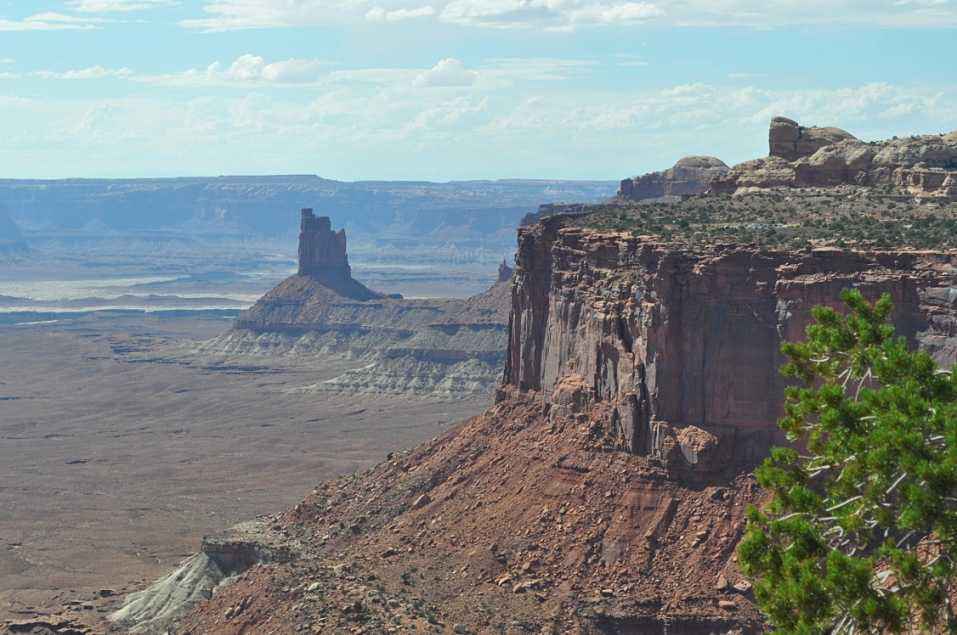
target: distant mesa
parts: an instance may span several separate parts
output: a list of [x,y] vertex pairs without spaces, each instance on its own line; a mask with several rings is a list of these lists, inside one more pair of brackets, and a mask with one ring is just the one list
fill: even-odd
[[638,200],[654,199],[663,200],[675,199],[683,196],[705,194],[713,180],[728,173],[730,168],[720,159],[710,156],[689,156],[679,160],[672,168],[659,172],[653,172],[627,179],[621,180],[618,196],[623,199]]

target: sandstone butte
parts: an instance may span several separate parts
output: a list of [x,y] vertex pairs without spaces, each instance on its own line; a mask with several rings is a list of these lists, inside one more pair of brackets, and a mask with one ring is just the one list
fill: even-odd
[[333,232],[330,217],[316,217],[310,208],[301,211],[298,270],[240,315],[233,329],[205,344],[202,350],[211,354],[242,355],[290,355],[320,358],[333,354],[368,359],[369,363],[323,384],[326,390],[375,393],[419,393],[453,398],[491,394],[501,372],[507,333],[511,268],[502,262],[497,282],[484,293],[465,299],[410,299],[375,292],[353,278],[348,259],[345,229]]
[[[734,559],[747,506],[763,500],[750,472],[780,438],[775,422],[782,409],[781,341],[800,338],[814,305],[839,306],[839,291],[856,286],[869,298],[888,292],[896,303],[893,319],[901,334],[948,366],[957,359],[957,252],[949,249],[780,248],[744,243],[695,244],[648,233],[642,223],[645,206],[637,203],[612,210],[621,228],[602,227],[609,206],[575,207],[534,220],[519,229],[503,376],[490,409],[416,449],[396,452],[365,472],[322,483],[290,511],[241,525],[204,541],[203,548],[168,577],[132,597],[113,618],[118,627],[181,633],[681,633],[760,633],[766,627]],[[798,188],[787,201],[797,215],[805,203]],[[791,154],[814,149],[799,139],[781,150]]]

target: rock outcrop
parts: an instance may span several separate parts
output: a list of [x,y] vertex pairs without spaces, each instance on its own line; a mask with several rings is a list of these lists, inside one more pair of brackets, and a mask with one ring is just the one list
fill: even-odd
[[332,231],[330,217],[316,217],[310,208],[301,209],[301,221],[298,252],[298,276],[312,280],[342,296],[357,300],[369,300],[382,297],[352,278],[347,253],[347,246],[345,230],[341,229],[337,232]]
[[509,299],[508,282],[499,282],[486,292],[467,299],[408,299],[376,293],[351,277],[344,230],[333,232],[328,217],[315,217],[310,209],[302,210],[299,273],[284,280],[249,309],[241,313],[232,330],[204,344],[201,353],[232,358],[264,355],[293,357],[316,360],[334,356],[366,361],[361,366],[312,387],[317,390],[375,393],[411,393],[456,399],[490,394],[500,374],[504,357]]
[[334,233],[331,228],[331,221],[329,217],[316,217],[311,208],[303,208],[301,212],[301,221],[299,239],[299,275],[337,276],[351,277],[351,269],[348,263],[346,235],[344,228]]
[[197,604],[210,598],[216,588],[227,578],[240,574],[254,565],[287,562],[296,557],[296,546],[259,520],[238,525],[219,536],[205,537],[200,552],[183,560],[177,568],[145,589],[127,596],[122,606],[107,617],[111,623],[129,633],[152,634],[168,633],[168,627]]
[[779,117],[772,120],[769,136],[769,156],[739,164],[712,182],[710,191],[717,193],[744,193],[757,190],[779,188],[867,188],[901,196],[932,198],[952,200],[957,198],[957,131],[948,134],[913,136],[874,142],[864,142],[837,128],[805,128],[788,119]]
[[665,200],[683,196],[702,194],[707,191],[713,180],[728,173],[729,167],[718,158],[707,156],[691,156],[680,159],[672,168],[659,172],[654,172],[621,181],[618,193],[619,198],[633,200],[660,199]]
[[846,140],[857,141],[856,137],[845,131],[838,128],[828,127],[805,127],[792,120],[785,117],[774,117],[771,122],[769,132],[769,156],[775,156],[791,161],[810,156],[822,147]]

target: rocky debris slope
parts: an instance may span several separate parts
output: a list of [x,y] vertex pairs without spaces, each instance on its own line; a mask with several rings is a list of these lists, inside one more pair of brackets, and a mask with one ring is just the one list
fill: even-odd
[[887,194],[944,199],[957,199],[957,130],[948,134],[913,136],[874,142],[865,142],[842,130],[835,128],[806,128],[789,119],[778,117],[772,120],[769,135],[769,156],[739,164],[712,182],[710,191],[717,193],[742,193],[758,189],[781,188],[876,188]]
[[[509,300],[507,277],[482,294],[466,299],[407,299],[375,293],[351,277],[346,252],[345,231],[333,232],[328,217],[315,217],[309,209],[302,211],[299,273],[280,283],[237,319],[234,329],[202,345],[202,354],[233,357],[266,355],[314,357],[339,356],[369,360],[366,365],[317,385],[313,389],[376,393],[411,393],[455,398],[491,393],[500,374],[504,356]],[[499,276],[512,275],[500,269]]]
[[319,485],[300,505],[269,520],[272,529],[300,546],[297,556],[285,562],[253,566],[186,614],[174,632],[233,633],[252,632],[663,633],[763,632],[763,623],[734,557],[747,506],[762,500],[749,471],[774,441],[783,385],[777,373],[781,339],[799,337],[815,304],[837,305],[840,290],[856,285],[869,297],[888,291],[896,303],[895,322],[905,335],[947,364],[957,359],[957,252],[816,250],[778,251],[742,245],[689,247],[630,230],[594,229],[588,215],[552,216],[521,230],[513,282],[506,368],[493,408],[416,450],[395,455],[366,472]]
[[729,167],[718,158],[706,156],[691,156],[680,159],[672,168],[659,172],[653,172],[620,181],[618,197],[631,200],[658,199],[666,200],[683,196],[701,194],[705,193],[713,180],[727,174]]
[[588,425],[551,421],[540,393],[510,397],[456,431],[411,452],[397,455],[366,473],[323,484],[294,509],[274,519],[281,531],[306,545],[299,559],[277,566],[254,567],[190,612],[173,632],[231,633],[344,632],[371,633],[447,632],[464,633],[666,633],[760,632],[760,619],[751,602],[749,589],[731,559],[747,506],[760,496],[747,476],[690,489],[671,479],[667,470],[630,453],[605,451]]
[[237,525],[221,536],[204,538],[201,551],[184,560],[179,567],[144,590],[129,595],[122,606],[107,617],[114,627],[131,633],[152,634],[165,634],[169,626],[198,603],[211,597],[217,586],[253,566],[287,562],[296,557],[299,546],[260,520]]

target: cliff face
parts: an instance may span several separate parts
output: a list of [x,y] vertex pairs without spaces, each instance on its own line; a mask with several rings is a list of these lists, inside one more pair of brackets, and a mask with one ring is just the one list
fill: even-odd
[[619,197],[632,200],[657,199],[666,199],[705,193],[713,180],[726,174],[729,169],[725,163],[715,157],[701,156],[691,156],[680,159],[672,168],[659,172],[653,172],[621,181],[618,193]]
[[717,193],[740,193],[756,189],[779,188],[831,188],[841,186],[879,189],[900,195],[946,199],[957,199],[957,131],[948,134],[913,136],[874,142],[864,142],[838,128],[806,128],[789,119],[779,117],[772,120],[769,135],[769,157],[741,163],[712,182],[710,191]]
[[[837,251],[779,252],[740,247],[694,253],[619,232],[605,233],[564,224],[560,216],[520,231],[505,379],[507,387],[543,392],[554,417],[599,418],[618,448],[697,470],[732,467],[729,458],[744,467],[763,457],[774,438],[785,383],[777,370],[783,362],[779,349],[783,340],[802,338],[812,305],[840,306],[839,291],[853,285],[872,298],[888,291],[897,307],[894,319],[899,331],[949,365],[957,359],[957,306],[954,291],[957,258],[950,254]],[[701,430],[714,438],[708,454],[681,461],[670,452],[678,447],[687,459],[694,453],[688,447]]]

